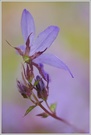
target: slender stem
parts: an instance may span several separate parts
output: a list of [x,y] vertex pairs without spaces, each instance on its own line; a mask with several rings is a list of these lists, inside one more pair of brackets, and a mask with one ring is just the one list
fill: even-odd
[[41,104],[33,92],[32,94],[37,103],[47,114],[52,115],[45,107]]
[[43,107],[45,106],[41,106],[43,105],[39,103],[39,106],[48,114],[54,118],[62,122],[63,122],[68,125],[72,127],[76,130],[82,133],[86,133],[84,131],[77,128],[71,124],[67,121],[57,116],[56,115],[55,113],[51,113],[45,108]]
[[[85,132],[77,128],[73,125],[67,121],[62,118],[58,117],[55,112],[53,112],[50,108],[50,107],[47,102],[46,100],[45,102],[47,106],[50,111],[49,111],[44,107],[36,96],[33,92],[32,90],[32,95],[34,99],[33,101],[31,98],[29,98],[32,102],[33,103],[37,106],[37,105],[41,107],[39,108],[42,108],[44,111],[45,112],[50,116],[60,121],[65,123],[66,124],[70,126],[76,130],[80,132],[78,133],[85,133]],[[26,82],[23,74],[22,72],[22,77],[25,82],[26,85]],[[35,90],[37,88],[32,85]]]
[[29,101],[33,101],[31,102],[35,104],[37,103],[29,97],[27,97],[31,100]]
[[48,104],[47,99],[45,102],[49,110],[53,113],[56,113],[51,110],[49,105]]
[[47,102],[48,101],[45,101],[47,106],[51,112],[48,111],[39,101],[34,93],[32,93],[33,96],[36,102],[35,105],[37,102],[37,105],[41,107],[44,111],[45,112],[54,118],[60,121],[65,123],[66,124],[70,126],[81,133],[85,133],[86,132],[77,128],[73,125],[67,121],[62,118],[61,118],[57,116],[56,115],[56,114],[51,111],[49,106]]
[[[80,133],[86,133],[83,130],[81,130],[75,127],[76,127],[69,123],[70,123],[62,118],[60,118],[60,117],[56,116],[56,114],[52,112],[52,113],[48,111],[39,101],[33,92],[33,96],[37,103],[44,111],[45,112],[54,118],[62,122],[64,122],[66,124],[74,128],[75,130],[79,131]],[[49,105],[48,105],[49,106]],[[49,107],[48,108],[49,108]]]
[[39,101],[33,92],[32,93],[32,94],[37,103],[39,103]]
[[47,100],[45,102],[50,111],[51,111],[49,106]]

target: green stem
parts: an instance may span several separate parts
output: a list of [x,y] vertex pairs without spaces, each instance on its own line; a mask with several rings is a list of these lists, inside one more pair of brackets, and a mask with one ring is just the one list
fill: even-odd
[[57,116],[56,115],[56,114],[52,112],[51,114],[46,108],[43,108],[45,107],[41,105],[43,104],[39,104],[40,107],[48,114],[54,118],[60,121],[65,123],[66,124],[70,126],[81,133],[86,133],[84,131],[77,128],[71,124],[67,121]]
[[[77,128],[71,124],[67,121],[62,118],[61,118],[57,116],[56,115],[56,114],[52,112],[52,113],[47,110],[39,101],[33,92],[33,96],[37,103],[44,111],[45,112],[49,115],[58,120],[65,123],[66,124],[70,126],[76,130],[80,132],[78,133],[86,133],[84,131]],[[47,102],[46,102],[48,106],[49,109],[49,106]]]

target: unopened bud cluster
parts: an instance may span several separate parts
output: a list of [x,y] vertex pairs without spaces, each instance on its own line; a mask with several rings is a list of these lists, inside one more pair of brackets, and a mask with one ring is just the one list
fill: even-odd
[[48,96],[49,80],[49,75],[44,71],[43,66],[44,65],[39,66],[41,65],[38,66],[38,70],[40,74],[36,76],[34,75],[33,66],[30,65],[32,64],[27,63],[26,62],[24,66],[23,64],[23,70],[21,76],[22,74],[22,78],[23,82],[22,82],[18,80],[17,79],[17,84],[19,91],[24,98],[31,98],[32,95],[34,91],[36,91],[36,95],[38,99],[42,99],[42,100],[46,101]]

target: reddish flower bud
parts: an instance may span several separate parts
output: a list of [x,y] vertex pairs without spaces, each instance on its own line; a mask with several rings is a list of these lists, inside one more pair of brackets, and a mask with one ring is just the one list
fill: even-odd
[[19,91],[24,98],[26,98],[30,97],[31,93],[32,94],[31,90],[33,89],[31,87],[31,89],[21,83],[21,82],[17,80],[17,86],[19,90]]
[[28,80],[29,82],[33,82],[32,81],[34,77],[34,75],[32,67],[30,67],[27,63],[26,68],[26,70],[23,64],[23,69],[24,75],[27,81]]

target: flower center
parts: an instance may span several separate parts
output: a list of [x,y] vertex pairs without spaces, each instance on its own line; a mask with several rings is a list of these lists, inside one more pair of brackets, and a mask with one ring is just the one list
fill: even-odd
[[25,55],[24,54],[23,59],[26,63],[29,63],[31,59],[30,58],[29,56]]

